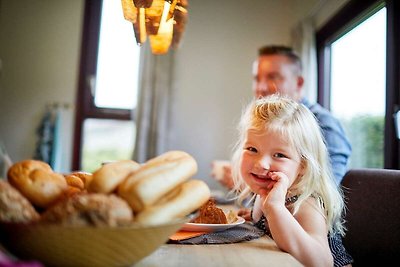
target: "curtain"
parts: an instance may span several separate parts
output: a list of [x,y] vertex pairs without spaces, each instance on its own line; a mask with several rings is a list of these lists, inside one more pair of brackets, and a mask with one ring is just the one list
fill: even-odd
[[168,142],[169,118],[172,87],[173,63],[174,55],[173,50],[164,55],[152,55],[148,41],[141,49],[139,79],[139,87],[137,108],[133,111],[136,124],[136,131],[135,146],[133,154],[133,160],[142,163],[164,152],[168,149]]
[[0,138],[0,179],[7,179],[7,172],[8,170],[12,165],[13,164],[6,150],[5,146],[1,140]]
[[317,90],[317,56],[315,36],[315,30],[313,21],[312,16],[308,16],[308,17],[304,19],[293,29],[292,34],[292,46],[294,50],[298,52],[303,64],[303,74],[305,82],[304,87],[305,91],[304,97],[312,102],[316,102]]

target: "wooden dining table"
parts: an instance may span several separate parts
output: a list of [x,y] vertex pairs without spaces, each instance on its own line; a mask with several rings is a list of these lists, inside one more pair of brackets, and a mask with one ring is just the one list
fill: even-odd
[[[302,266],[294,257],[287,253],[280,250],[277,246],[274,240],[265,235],[259,238],[248,241],[244,241],[236,243],[226,244],[164,244],[151,254],[134,265],[136,267],[155,267],[159,266],[168,267],[177,267],[181,266],[194,267],[206,267],[243,266],[276,266],[283,267]],[[229,204],[227,205],[217,205],[227,213],[230,210],[238,211],[238,207],[234,205]]]
[[272,239],[267,236],[262,237],[254,240],[237,243],[227,244],[207,244],[197,245],[165,244],[133,266],[138,267],[154,267],[158,266],[169,267],[185,266],[195,267],[206,266],[210,267],[233,266],[277,266],[281,267],[290,266],[302,266],[296,259],[289,254],[280,250]]

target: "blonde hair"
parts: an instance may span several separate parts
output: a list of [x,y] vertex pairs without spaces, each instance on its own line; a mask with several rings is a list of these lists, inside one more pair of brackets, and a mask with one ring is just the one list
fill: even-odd
[[240,162],[247,131],[250,129],[269,131],[280,134],[294,147],[301,157],[301,163],[305,173],[293,183],[288,190],[288,196],[298,195],[298,200],[294,203],[292,208],[294,214],[297,212],[302,202],[310,197],[316,197],[325,214],[327,225],[330,232],[338,232],[344,236],[344,229],[342,215],[344,208],[344,202],[342,192],[335,183],[331,169],[328,153],[321,130],[313,113],[305,106],[293,100],[275,94],[254,100],[245,108],[238,126],[239,134],[238,141],[235,146],[232,158],[232,173],[235,186],[234,190],[239,193],[238,198],[239,202],[248,197],[251,193],[250,188],[245,184],[240,172]]

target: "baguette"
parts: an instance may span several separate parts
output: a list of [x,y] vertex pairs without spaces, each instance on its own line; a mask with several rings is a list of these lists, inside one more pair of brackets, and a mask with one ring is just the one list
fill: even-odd
[[100,168],[93,173],[92,179],[88,186],[88,192],[103,193],[108,194],[114,191],[118,186],[121,183],[125,180],[130,173],[140,168],[140,164],[132,160],[123,160],[121,161],[113,162],[105,164]]
[[118,187],[118,194],[128,202],[134,212],[137,213],[159,201],[162,197],[180,184],[187,180],[197,172],[197,164],[194,158],[185,152],[181,151],[170,151],[148,161],[138,170],[130,174],[124,182]]
[[196,210],[204,204],[210,199],[210,190],[206,183],[200,180],[193,179],[183,183],[176,188],[164,197],[158,202],[154,206],[148,207],[136,215],[136,222],[146,225],[156,225],[166,223],[178,218],[182,218]]

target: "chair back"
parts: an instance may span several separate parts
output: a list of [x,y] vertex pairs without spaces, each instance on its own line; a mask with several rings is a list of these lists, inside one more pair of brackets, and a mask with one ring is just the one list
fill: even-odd
[[347,232],[343,240],[344,245],[354,259],[354,266],[370,266],[373,264],[378,264],[375,266],[383,266],[396,260],[400,259],[400,170],[378,169],[351,169],[345,175],[342,181],[342,187],[344,191],[345,199],[347,208],[345,217]]

